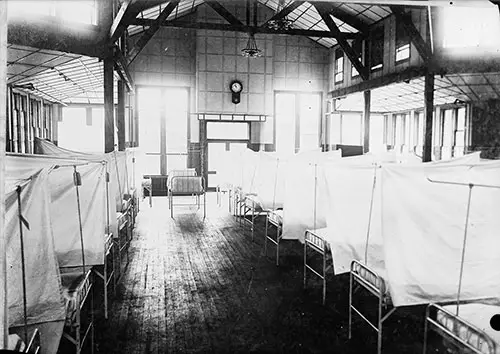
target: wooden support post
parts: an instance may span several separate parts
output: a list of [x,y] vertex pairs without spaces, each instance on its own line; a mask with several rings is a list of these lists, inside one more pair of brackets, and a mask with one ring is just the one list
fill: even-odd
[[104,136],[105,146],[105,153],[111,152],[115,150],[114,143],[115,128],[114,121],[114,79],[113,75],[114,65],[114,61],[112,58],[104,59],[104,100],[105,122]]
[[423,158],[423,162],[430,162],[432,159],[432,132],[433,122],[434,100],[434,73],[427,72],[425,76],[424,93],[424,123],[424,135]]
[[368,90],[363,92],[364,96],[363,120],[364,122],[364,133],[363,148],[363,152],[366,153],[369,151],[369,147],[370,125],[370,120],[371,98],[371,92],[372,91]]
[[6,98],[7,90],[6,84],[7,80],[6,72],[7,74],[7,1],[0,1],[0,348],[7,348],[8,332],[7,281],[6,273],[7,269],[6,265],[5,212],[5,185],[4,181],[5,171],[6,128],[7,96]]
[[123,80],[119,80],[117,86],[118,94],[117,117],[118,139],[118,151],[125,151],[125,103],[126,97],[125,88],[125,84]]

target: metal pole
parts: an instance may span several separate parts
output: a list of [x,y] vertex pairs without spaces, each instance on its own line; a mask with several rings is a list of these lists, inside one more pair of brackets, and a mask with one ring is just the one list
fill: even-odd
[[19,225],[20,236],[21,258],[22,276],[23,298],[23,303],[24,325],[24,329],[25,343],[28,343],[29,339],[28,340],[27,307],[27,301],[26,280],[25,257],[24,248],[23,225],[23,221],[24,219],[22,215],[21,200],[21,195],[22,189],[19,185],[16,190],[17,194],[18,207]]

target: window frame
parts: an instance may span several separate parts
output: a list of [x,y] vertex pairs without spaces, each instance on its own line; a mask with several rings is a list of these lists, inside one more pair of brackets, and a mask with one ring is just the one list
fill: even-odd
[[[411,38],[406,29],[402,21],[396,19],[395,47],[395,63],[398,64],[406,62],[410,60],[411,56]],[[398,54],[407,50],[408,54],[407,57],[405,57],[398,59]]]
[[[341,83],[344,81],[344,66],[345,62],[344,57],[344,53],[341,48],[337,48],[335,51],[334,70],[334,84]],[[339,61],[341,62],[340,69],[339,68]],[[336,78],[340,75],[340,79]]]
[[[370,39],[370,71],[375,72],[383,69],[384,61],[384,51],[385,27],[381,25],[380,27],[374,28],[371,34]],[[380,49],[380,60],[375,62],[374,60],[375,58],[374,54],[378,52]]]

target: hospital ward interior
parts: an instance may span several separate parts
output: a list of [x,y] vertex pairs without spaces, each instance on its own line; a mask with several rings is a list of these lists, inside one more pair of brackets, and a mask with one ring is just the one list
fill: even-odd
[[77,354],[247,353],[500,354],[500,0],[0,0],[0,353]]

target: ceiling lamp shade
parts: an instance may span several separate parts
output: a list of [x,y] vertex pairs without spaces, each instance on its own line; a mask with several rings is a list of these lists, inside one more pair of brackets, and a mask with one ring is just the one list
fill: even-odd
[[241,50],[242,54],[242,56],[252,58],[262,57],[262,52],[260,49],[259,50],[255,41],[254,34],[250,32],[249,37],[247,44],[245,48]]
[[[268,25],[267,23],[268,28],[278,31],[284,31],[289,30],[292,28],[292,24],[293,22],[286,17],[288,16],[286,16],[273,20],[268,21]],[[279,0],[276,10],[275,16],[276,15],[282,11],[285,7],[285,0]]]

